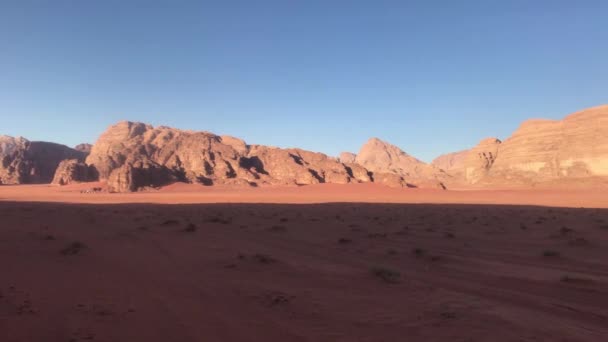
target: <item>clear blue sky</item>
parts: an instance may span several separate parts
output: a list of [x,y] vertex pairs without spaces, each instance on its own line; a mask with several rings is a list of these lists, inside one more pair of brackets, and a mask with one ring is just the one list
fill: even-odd
[[108,125],[124,119],[239,136],[248,142],[287,147],[296,146],[335,155],[343,150],[356,151],[370,137],[375,136],[400,146],[409,153],[427,161],[442,153],[467,148],[487,136],[507,137],[525,119],[533,117],[560,118],[578,109],[608,103],[608,1],[515,0],[491,1],[380,1],[284,0],[262,1],[121,1],[0,0],[0,133],[73,145],[82,142],[93,142]]

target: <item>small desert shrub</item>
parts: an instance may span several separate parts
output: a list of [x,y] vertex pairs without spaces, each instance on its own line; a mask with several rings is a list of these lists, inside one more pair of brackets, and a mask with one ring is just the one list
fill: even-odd
[[396,250],[394,249],[390,249],[388,250],[387,251],[387,255],[393,256],[398,254]]
[[76,241],[69,244],[59,252],[63,255],[74,255],[79,254],[82,250],[86,248],[86,246],[83,242]]
[[413,251],[414,255],[418,257],[421,257],[425,255],[426,253],[427,252],[423,249],[419,248],[415,248]]
[[561,283],[562,282],[569,283],[573,283],[586,284],[593,283],[593,280],[588,278],[584,278],[576,277],[568,275],[565,275],[560,278]]
[[372,267],[371,270],[372,275],[376,276],[382,280],[387,283],[397,283],[401,280],[400,279],[401,276],[399,272],[385,267],[380,267],[376,266],[378,267]]
[[456,236],[452,233],[450,232],[446,232],[448,233],[445,233],[445,237],[448,238],[453,238]]
[[443,312],[439,315],[444,319],[455,319],[457,317],[455,312]]
[[195,232],[198,228],[195,224],[191,223],[190,223],[182,230],[185,232]]
[[560,256],[560,253],[558,251],[552,250],[546,250],[541,254],[545,257],[556,257]]
[[338,241],[338,243],[343,244],[347,244],[352,242],[352,240],[347,238],[340,238]]
[[253,257],[254,259],[260,263],[264,264],[268,264],[276,262],[276,259],[268,255],[264,254],[255,254]]
[[443,257],[436,255],[434,255],[430,257],[430,259],[432,262],[436,262],[441,260],[442,258]]
[[177,220],[171,219],[167,219],[169,220],[165,220],[162,224],[163,225],[175,225],[179,224],[179,221]]
[[368,233],[368,238],[386,238],[387,236],[387,234],[385,233],[370,233],[369,235]]
[[209,219],[206,221],[213,223],[229,224],[231,223],[231,219],[221,217],[217,216]]

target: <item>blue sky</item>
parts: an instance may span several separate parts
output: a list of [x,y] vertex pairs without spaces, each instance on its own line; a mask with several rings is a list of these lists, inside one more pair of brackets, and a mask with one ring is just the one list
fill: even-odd
[[234,1],[61,1],[0,0],[0,134],[21,135],[33,140],[55,141],[69,145],[94,141],[107,126],[122,119],[234,135],[253,143],[309,149],[335,155],[343,150],[356,152],[369,137],[375,136],[398,145],[411,154],[428,162],[441,153],[468,148],[487,136],[506,138],[523,120],[534,117],[559,118],[579,109],[608,103],[608,1],[464,1],[318,1],[314,0]]

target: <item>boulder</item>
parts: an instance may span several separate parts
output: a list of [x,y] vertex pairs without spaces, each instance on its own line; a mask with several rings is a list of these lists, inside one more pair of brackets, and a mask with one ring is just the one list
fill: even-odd
[[65,185],[74,183],[94,181],[97,179],[97,176],[94,168],[90,167],[77,159],[68,159],[61,161],[57,168],[53,179],[52,184],[61,185]]

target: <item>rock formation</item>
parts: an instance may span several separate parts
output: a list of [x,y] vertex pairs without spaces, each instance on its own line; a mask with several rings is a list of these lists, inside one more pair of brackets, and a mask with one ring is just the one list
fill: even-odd
[[445,171],[451,175],[454,173],[459,171],[464,168],[464,163],[467,154],[470,150],[463,150],[461,151],[448,153],[441,155],[433,160],[430,164],[440,169]]
[[433,165],[444,170],[452,176],[452,184],[458,183],[483,186],[506,186],[529,185],[566,180],[574,181],[592,177],[608,177],[608,105],[588,109],[572,114],[561,120],[548,120],[538,119],[525,121],[504,143],[495,138],[484,139],[475,147],[469,150],[441,156],[433,161]]
[[65,159],[71,159],[84,160],[85,154],[63,145],[46,142],[33,142],[21,137],[17,138],[6,136],[0,136],[0,184],[50,183],[60,162]]
[[393,145],[376,138],[372,138],[364,144],[355,158],[355,162],[364,167],[375,174],[381,173],[386,174],[395,174],[400,176],[410,184],[432,184],[436,184],[432,187],[443,188],[442,183],[448,175],[443,171],[433,166],[423,162],[409,155],[397,147]]
[[76,159],[67,159],[62,161],[61,161],[56,170],[53,179],[52,184],[61,185],[66,185],[74,183],[93,181],[97,179],[98,177],[94,168],[90,167],[83,162]]
[[471,149],[444,155],[427,164],[409,155],[397,147],[376,138],[368,140],[356,154],[345,152],[335,159],[324,154],[294,148],[286,149],[260,145],[248,145],[241,139],[204,132],[189,131],[125,121],[112,126],[100,136],[95,145],[81,144],[74,149],[58,144],[42,142],[31,142],[26,139],[0,136],[0,184],[44,183],[65,184],[97,180],[106,181],[110,191],[122,192],[162,186],[176,181],[214,185],[256,186],[271,185],[302,185],[324,183],[374,182],[395,187],[430,187],[443,189],[447,186],[497,186],[545,184],[559,184],[563,180],[573,180],[578,183],[597,177],[608,177],[608,105],[576,112],[561,120],[531,120],[524,122],[514,134],[503,142],[495,138],[487,138]]
[[356,154],[349,152],[342,152],[339,157],[339,161],[343,163],[354,163],[356,159]]
[[449,181],[452,184],[475,184],[485,179],[497,157],[498,153],[498,149],[501,143],[500,139],[494,138],[485,138],[478,145],[468,150],[443,155],[435,159],[432,163],[435,167],[440,168],[448,173],[451,177]]
[[161,186],[176,181],[181,181],[211,185],[219,184],[230,185],[301,185],[321,183],[336,183],[365,182],[372,181],[368,171],[358,165],[341,163],[337,160],[324,154],[297,149],[284,149],[258,145],[248,145],[243,141],[233,137],[219,136],[206,132],[185,131],[166,127],[155,127],[141,123],[121,122],[109,128],[99,139],[93,147],[85,163],[97,170],[100,180],[107,180],[109,191],[134,191],[141,188]]
[[91,150],[93,145],[91,144],[85,143],[81,143],[83,144],[79,144],[74,147],[75,150],[83,152],[87,154],[89,154]]
[[562,120],[530,120],[523,123],[515,133],[501,144],[498,150],[498,157],[490,170],[489,177],[493,182],[535,183],[564,178],[581,178],[595,176],[608,176],[608,106],[601,106],[581,111],[570,115]]

